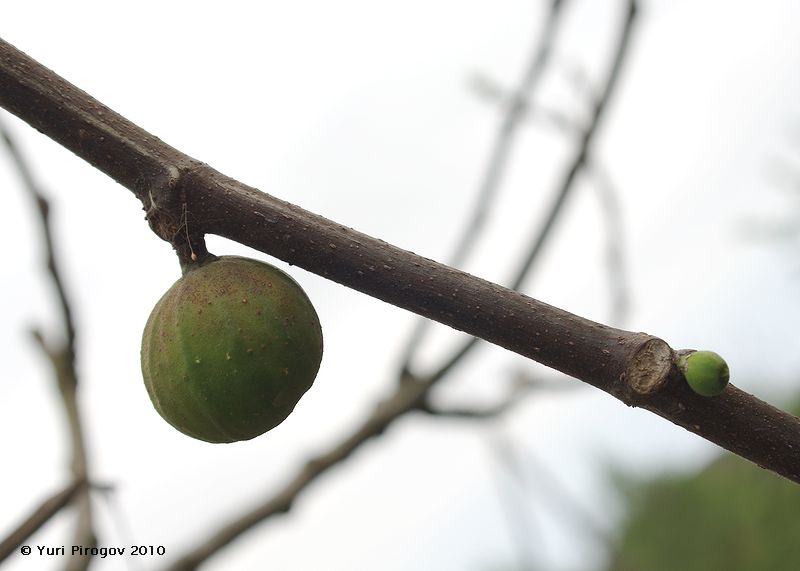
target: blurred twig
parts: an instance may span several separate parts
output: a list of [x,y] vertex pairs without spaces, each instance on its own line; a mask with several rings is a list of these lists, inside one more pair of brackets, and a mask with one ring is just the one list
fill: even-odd
[[39,529],[57,513],[71,502],[76,494],[85,490],[86,480],[74,480],[62,490],[47,498],[15,529],[4,539],[0,543],[0,562],[6,559],[19,546]]
[[[771,242],[787,248],[794,254],[800,241],[800,151],[800,128],[795,124],[795,130],[790,133],[789,148],[790,156],[775,156],[767,165],[767,175],[774,187],[783,192],[786,202],[777,214],[773,211],[769,214],[749,213],[745,219],[741,221],[740,233],[743,238],[749,241]],[[796,260],[791,260],[791,272],[795,274],[800,267]]]
[[309,485],[329,469],[350,456],[353,452],[370,439],[383,433],[396,419],[420,406],[431,384],[408,379],[400,384],[394,394],[389,398],[377,404],[374,410],[355,431],[328,451],[308,461],[302,469],[277,493],[253,509],[218,530],[192,550],[167,568],[170,571],[187,571],[195,569],[205,561],[240,535],[271,516],[288,512],[297,496]]
[[[251,511],[219,529],[201,544],[168,567],[168,571],[189,571],[195,569],[218,551],[255,525],[272,516],[288,512],[297,496],[309,485],[329,469],[347,458],[363,444],[372,438],[380,435],[400,417],[412,411],[435,412],[426,401],[430,389],[436,381],[430,379],[423,381],[406,377],[399,384],[395,393],[388,398],[378,403],[373,411],[354,432],[327,452],[312,459],[277,493]],[[466,415],[490,417],[500,414],[514,404],[513,394],[526,389],[521,384],[506,400],[493,410],[477,411],[460,411]],[[453,411],[455,416],[459,411]],[[443,415],[449,414],[444,410]]]
[[511,410],[515,405],[519,404],[524,396],[531,391],[542,387],[543,383],[521,376],[515,377],[507,394],[498,402],[490,406],[484,406],[479,408],[462,406],[458,407],[439,407],[430,402],[430,395],[427,395],[418,408],[419,411],[434,416],[445,418],[471,420],[493,419],[505,414]]
[[[534,104],[527,100],[520,108],[519,113],[527,120],[534,120],[553,127],[568,134],[575,135],[582,132],[575,118],[558,109]],[[469,80],[470,87],[481,97],[496,105],[505,104],[508,98],[503,88],[489,77],[481,73],[476,73]]]
[[[46,251],[46,266],[57,293],[63,328],[63,338],[60,342],[48,343],[40,331],[34,330],[32,334],[53,368],[65,410],[70,433],[72,454],[71,469],[75,481],[88,481],[88,466],[82,425],[77,398],[78,377],[75,365],[75,328],[71,308],[59,268],[50,221],[50,206],[35,181],[32,170],[7,129],[0,123],[0,134],[28,193],[36,204]],[[88,488],[83,488],[76,499],[78,514],[75,536],[75,545],[91,547],[97,545],[94,529]],[[66,567],[67,571],[81,571],[90,565],[91,557],[70,557]]]
[[[95,482],[91,488],[96,492],[96,496],[101,502],[105,501],[107,511],[110,521],[111,526],[115,533],[117,541],[124,545],[135,545],[136,543],[134,534],[127,518],[123,507],[119,502],[119,498],[116,487],[112,485],[99,485]],[[140,571],[147,568],[143,558],[127,558],[127,566],[130,571]]]
[[[507,520],[511,538],[514,543],[516,554],[520,569],[527,570],[532,570],[536,568],[534,562],[534,553],[532,549],[533,525],[533,520],[531,511],[519,501],[519,494],[513,487],[506,485],[504,480],[500,478],[501,473],[497,473],[494,478],[497,484],[498,496],[503,512]],[[503,475],[509,475],[518,485],[525,486],[525,482],[515,456],[507,449],[505,439],[496,438],[500,445],[490,442],[489,450],[495,460],[495,464]]]
[[592,142],[602,123],[607,108],[616,87],[628,50],[638,8],[637,0],[627,0],[625,19],[606,82],[602,94],[595,103],[592,120],[586,128],[574,157],[570,164],[543,224],[535,234],[524,259],[511,283],[511,289],[520,289],[528,277],[536,260],[549,239],[556,221],[563,210],[566,200],[574,188],[577,176],[586,165]]
[[612,544],[612,539],[605,530],[595,522],[593,517],[562,487],[557,478],[550,474],[543,464],[537,460],[529,453],[522,459],[518,453],[510,436],[501,429],[498,429],[489,444],[490,449],[500,465],[505,467],[508,473],[512,474],[522,487],[527,490],[535,490],[540,498],[545,498],[553,507],[554,511],[570,520],[575,529],[582,529],[608,549]]
[[[525,467],[515,450],[511,437],[495,424],[495,432],[488,444],[500,472],[510,475],[512,480],[524,491],[535,489],[559,508],[559,512],[568,516],[581,527],[589,529],[595,537],[602,533],[588,516],[543,469],[533,468],[537,473],[531,477],[528,473],[533,459],[526,458]],[[510,411],[512,406],[520,402],[519,396],[528,391],[553,389],[562,390],[577,386],[563,383],[552,386],[542,379],[518,374],[508,395],[496,405],[479,409],[462,407],[456,408],[436,408],[426,401],[420,409],[424,412],[442,418],[470,421],[481,421],[495,419]],[[509,523],[510,535],[515,545],[519,569],[535,569],[534,558],[532,550],[533,526],[530,512],[519,499],[519,494],[497,477],[497,484],[501,505]]]
[[619,197],[608,171],[593,162],[589,167],[594,178],[606,224],[606,264],[611,296],[611,315],[608,323],[619,325],[625,321],[629,310],[629,298],[625,262],[623,251],[625,242]]

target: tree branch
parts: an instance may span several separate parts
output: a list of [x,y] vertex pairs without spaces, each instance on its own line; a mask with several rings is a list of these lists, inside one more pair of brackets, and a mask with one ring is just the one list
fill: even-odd
[[576,178],[586,165],[592,143],[605,117],[605,113],[616,89],[623,65],[627,56],[638,8],[637,0],[626,0],[627,7],[622,29],[602,95],[596,101],[592,118],[582,135],[579,146],[559,188],[545,222],[533,238],[528,252],[519,269],[511,287],[515,289],[521,288],[540,252],[546,244],[566,201],[573,189]]
[[56,514],[70,503],[77,494],[85,489],[87,484],[86,480],[74,480],[62,490],[44,500],[29,516],[0,543],[0,563],[4,560],[27,539],[37,531]]
[[431,384],[408,380],[399,385],[393,396],[378,403],[371,415],[349,436],[327,452],[309,460],[299,472],[282,487],[280,491],[254,509],[219,529],[199,545],[168,567],[166,571],[191,571],[224,547],[257,524],[272,516],[288,512],[297,496],[325,472],[348,457],[363,444],[374,437],[380,435],[398,418],[408,412],[419,408]]
[[[50,205],[36,183],[31,170],[7,129],[0,123],[0,134],[23,181],[25,189],[36,205],[46,252],[46,266],[57,293],[64,331],[64,339],[54,347],[49,347],[40,331],[33,330],[33,336],[53,367],[57,386],[62,399],[71,438],[71,449],[72,453],[71,470],[75,481],[88,480],[88,465],[82,425],[77,398],[78,377],[75,364],[75,327],[71,308],[59,267],[50,222]],[[78,516],[75,534],[75,544],[93,546],[96,542],[88,487],[76,499]],[[82,571],[90,565],[91,557],[70,557],[67,563],[67,571]]]
[[469,407],[437,407],[427,402],[418,408],[420,411],[435,417],[459,420],[466,420],[470,421],[494,419],[499,417],[510,411],[517,401],[509,398],[491,406],[479,408]]
[[611,310],[609,319],[611,323],[619,324],[623,322],[627,316],[630,304],[626,274],[622,217],[622,208],[610,176],[606,170],[597,164],[592,164],[588,169],[593,176],[600,201],[606,227],[606,267],[611,295]]
[[[524,397],[534,390],[543,388],[543,383],[537,379],[528,379],[518,374],[513,380],[506,394],[497,402],[489,406],[483,406],[479,408],[472,406],[455,406],[442,407],[431,403],[429,393],[418,408],[419,411],[436,417],[460,420],[485,420],[497,418],[509,412],[512,408],[520,403]],[[558,386],[567,386],[561,384]]]
[[594,519],[562,486],[558,479],[546,469],[544,463],[537,461],[528,450],[524,457],[518,452],[510,435],[500,428],[495,434],[490,444],[490,449],[500,465],[505,467],[523,488],[531,492],[535,491],[539,497],[546,500],[541,504],[550,503],[554,512],[573,521],[573,529],[584,530],[605,547],[609,548],[612,544],[612,539],[609,535]]
[[[800,449],[800,420],[732,387],[719,397],[705,398],[691,392],[678,374],[669,345],[647,334],[623,331],[587,320],[519,293],[411,253],[348,228],[242,184],[181,153],[142,130],[8,44],[0,40],[0,104],[68,148],[134,192],[151,212],[150,221],[155,232],[185,253],[208,232],[229,238],[382,300],[476,336],[596,386],[628,404],[646,408],[703,437],[800,483],[800,458],[785,451]],[[190,213],[193,222],[191,245],[180,239],[182,214]]]
[[[595,104],[592,119],[581,135],[579,145],[543,222],[536,232],[511,284],[511,289],[519,290],[530,276],[535,262],[546,245],[570,195],[575,187],[577,176],[586,166],[591,144],[604,116],[604,112],[615,89],[628,49],[638,8],[636,0],[628,0],[623,26],[603,92]],[[473,338],[467,340],[446,359],[433,376],[440,377],[445,375],[478,345],[479,339]]]
[[[527,100],[531,92],[537,85],[547,64],[566,0],[551,0],[543,29],[530,56],[522,78],[512,94],[500,121],[484,172],[479,184],[477,198],[470,217],[463,229],[461,237],[448,264],[455,267],[461,266],[474,247],[489,217],[492,205],[500,187],[514,145],[519,124],[525,113]],[[402,361],[401,370],[409,369],[429,324],[428,320],[419,320],[409,337]]]

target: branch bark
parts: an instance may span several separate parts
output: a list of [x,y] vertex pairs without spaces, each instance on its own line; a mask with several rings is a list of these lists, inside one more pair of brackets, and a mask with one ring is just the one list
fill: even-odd
[[[130,189],[143,202],[154,232],[174,245],[183,263],[192,263],[190,252],[205,256],[202,236],[209,233],[227,237],[332,280],[523,355],[604,390],[630,406],[640,406],[796,482],[800,482],[800,457],[791,450],[800,450],[800,420],[732,387],[719,397],[705,398],[690,392],[674,365],[674,353],[664,341],[643,333],[629,332],[599,324],[357,232],[241,183],[172,148],[114,112],[7,43],[0,41],[0,104]],[[192,233],[187,241],[182,225],[190,216]]]
[[[476,245],[489,217],[503,180],[509,163],[521,120],[524,116],[530,95],[538,84],[549,61],[558,28],[567,0],[552,0],[548,10],[542,32],[537,39],[534,49],[528,59],[522,78],[511,94],[499,123],[491,149],[478,186],[477,199],[448,265],[455,267],[461,267]],[[420,319],[410,336],[403,354],[401,370],[410,369],[416,352],[420,345],[428,328],[430,321]]]
[[[586,166],[592,142],[605,116],[605,110],[615,90],[630,42],[638,9],[636,0],[628,0],[622,28],[602,94],[595,100],[593,115],[587,127],[582,130],[578,147],[568,167],[541,226],[538,227],[510,286],[513,290],[519,290],[530,276],[535,264],[544,248],[551,238],[555,224],[564,210],[567,200],[574,190],[578,175]],[[474,337],[467,340],[448,357],[433,375],[439,377],[445,376],[477,346],[480,338]]]

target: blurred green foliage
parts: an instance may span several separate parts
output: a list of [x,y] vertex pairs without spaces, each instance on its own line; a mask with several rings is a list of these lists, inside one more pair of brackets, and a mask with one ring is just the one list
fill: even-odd
[[[624,484],[622,488],[627,506],[627,516],[621,527],[619,541],[607,569],[615,571],[786,571],[800,568],[800,486],[731,454],[726,454],[700,472],[691,475],[662,477],[648,482]],[[800,457],[800,450],[793,452]]]

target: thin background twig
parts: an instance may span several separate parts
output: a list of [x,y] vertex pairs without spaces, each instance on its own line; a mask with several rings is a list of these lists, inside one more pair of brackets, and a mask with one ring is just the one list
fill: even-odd
[[[70,435],[72,456],[71,471],[75,482],[88,482],[88,465],[84,434],[77,397],[78,383],[75,342],[76,332],[73,315],[59,267],[50,220],[50,205],[34,179],[33,172],[7,128],[0,124],[0,134],[26,189],[36,206],[46,253],[46,267],[57,294],[63,329],[63,339],[57,342],[48,343],[39,330],[33,330],[32,335],[52,366],[66,415]],[[97,544],[88,487],[80,489],[75,500],[78,516],[73,544],[92,548]],[[92,557],[68,557],[66,567],[67,571],[82,571],[90,565]]]
[[63,489],[48,497],[26,518],[0,542],[0,563],[12,554],[23,543],[61,510],[70,504],[77,494],[83,490],[86,484],[86,480],[73,480]]

